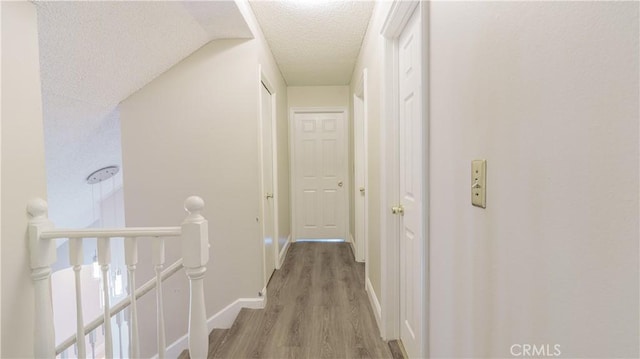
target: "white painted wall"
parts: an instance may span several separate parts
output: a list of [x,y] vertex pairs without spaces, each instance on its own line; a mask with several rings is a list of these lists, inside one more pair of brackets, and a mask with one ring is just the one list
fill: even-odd
[[[362,71],[366,67],[368,85],[366,91],[368,111],[367,128],[368,132],[367,145],[369,150],[368,161],[368,202],[369,206],[367,222],[368,230],[368,262],[367,262],[369,278],[378,301],[381,302],[381,243],[382,239],[380,233],[380,195],[381,191],[380,182],[381,161],[380,147],[381,125],[383,120],[381,116],[382,90],[382,54],[384,42],[380,32],[388,10],[390,6],[390,2],[377,2],[375,8],[351,79],[349,91],[351,95],[355,92],[355,88],[362,75]],[[351,127],[353,130],[353,117],[351,116]],[[353,145],[350,151],[353,155]]]
[[[430,168],[431,172],[430,263],[430,356],[435,357],[511,357],[511,344],[559,344],[564,357],[638,357],[638,262],[639,200],[638,3],[551,3],[547,2],[469,3],[434,2],[430,6]],[[379,92],[383,43],[378,31],[390,4],[381,1],[375,10],[352,80],[353,86],[363,67],[369,70],[369,148],[377,148],[380,128]],[[470,161],[475,158],[488,159],[488,195],[486,211],[470,206]],[[372,286],[379,291],[379,232],[375,226],[370,228],[369,264]],[[377,156],[369,156],[369,193],[379,193]],[[370,196],[370,223],[377,223],[375,205],[376,196]]]
[[46,185],[39,66],[36,7],[30,2],[2,2],[2,70],[2,123],[1,158],[2,166],[1,191],[2,225],[1,229],[2,245],[1,275],[2,291],[1,323],[2,331],[2,358],[24,358],[33,357],[33,324],[34,298],[32,282],[30,276],[26,231],[28,218],[26,206],[28,200],[35,197],[46,198]]
[[[262,288],[262,249],[258,219],[261,198],[259,192],[259,128],[258,115],[260,78],[258,63],[276,89],[279,194],[279,242],[285,242],[290,232],[289,217],[287,103],[286,85],[246,3],[239,2],[239,6],[257,37],[253,40],[222,40],[211,42],[130,97],[121,104],[123,159],[125,166],[132,169],[125,171],[125,189],[127,225],[163,225],[181,222],[184,217],[182,202],[188,195],[197,194],[206,201],[204,215],[209,221],[211,256],[206,279],[207,312],[210,316],[237,299],[256,297]],[[167,334],[167,343],[186,333],[187,284],[185,279],[171,279],[165,286],[165,293],[173,293],[168,301],[175,310],[165,312],[167,323],[173,323]],[[179,257],[179,245],[171,243],[167,250],[169,263]],[[143,353],[154,353],[155,338],[147,338]],[[149,263],[150,258],[141,258],[142,263]],[[151,271],[147,268],[145,275],[149,278]],[[153,319],[153,311],[145,314]]]
[[[568,2],[433,2],[430,17],[431,187],[430,274],[431,286],[430,351],[432,357],[511,357],[510,346],[517,343],[560,344],[563,357],[639,357],[638,326],[639,140],[639,86],[638,3]],[[470,205],[470,160],[483,157],[488,161],[487,207],[485,211]]]
[[[1,324],[2,312],[2,287],[1,274],[0,276],[0,322]],[[2,121],[0,121],[0,163],[1,161],[2,136]],[[0,200],[2,197],[2,167],[0,164]],[[2,327],[0,323],[0,356],[2,352]],[[2,213],[1,209],[2,207],[0,204],[0,228],[2,228]],[[0,28],[2,21],[2,6],[0,6]],[[2,259],[1,246],[0,244],[0,268],[2,268],[2,262],[1,257]],[[0,106],[2,101],[1,96],[1,85],[0,88]],[[1,230],[0,233],[0,243],[2,243],[1,236]]]
[[[130,226],[179,224],[184,218],[183,200],[191,195],[200,195],[205,201],[204,216],[209,220],[210,258],[205,283],[207,313],[209,317],[236,299],[243,297],[255,297],[262,288],[262,250],[259,233],[258,143],[257,54],[256,48],[249,40],[219,40],[208,44],[122,102],[121,111],[123,161],[125,168],[125,190],[126,222]],[[164,293],[175,293],[164,303],[170,303],[171,310],[166,310],[167,334],[167,344],[186,334],[188,291],[186,279],[179,273],[180,279],[166,284]],[[141,250],[141,284],[152,275],[149,251]],[[171,263],[179,258],[180,248],[178,241],[167,241],[167,262]],[[155,338],[145,338],[141,353],[144,357],[154,353]],[[147,331],[154,333],[153,325],[140,330],[141,336]],[[145,314],[154,319],[153,310]]]
[[296,107],[348,107],[350,102],[349,86],[290,86],[287,88],[288,104],[289,108]]
[[288,112],[287,101],[287,86],[249,4],[247,0],[237,0],[236,3],[248,26],[255,37],[253,43],[257,46],[258,58],[262,70],[275,89],[276,103],[276,127],[275,125],[277,148],[277,153],[274,158],[277,162],[277,201],[278,209],[278,245],[281,250],[283,248],[291,233],[290,215],[289,170]]

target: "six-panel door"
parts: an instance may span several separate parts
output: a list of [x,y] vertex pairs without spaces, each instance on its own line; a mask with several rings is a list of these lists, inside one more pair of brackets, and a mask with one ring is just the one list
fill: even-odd
[[295,239],[345,239],[346,227],[346,205],[347,159],[345,155],[346,143],[346,123],[343,112],[319,112],[315,113],[294,113],[294,161],[295,193],[294,197]]

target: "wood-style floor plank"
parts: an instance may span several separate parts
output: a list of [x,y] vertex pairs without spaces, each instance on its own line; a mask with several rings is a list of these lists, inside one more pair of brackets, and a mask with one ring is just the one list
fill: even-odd
[[398,340],[392,340],[388,342],[393,358],[394,359],[404,359],[404,356],[403,349],[401,349],[401,345]]
[[[209,335],[209,340],[208,351],[207,358],[213,358],[213,355],[224,340],[228,331],[227,329],[214,329]],[[190,359],[190,357],[188,349],[184,349],[178,357],[178,359]]]
[[226,333],[225,338],[218,343],[215,353],[210,353],[210,358],[325,358],[329,359],[344,358],[393,358],[390,349],[380,337],[364,286],[364,265],[354,261],[350,246],[346,243],[305,242],[292,244],[282,268],[275,272],[267,288],[267,307],[261,310],[243,309],[232,327]]

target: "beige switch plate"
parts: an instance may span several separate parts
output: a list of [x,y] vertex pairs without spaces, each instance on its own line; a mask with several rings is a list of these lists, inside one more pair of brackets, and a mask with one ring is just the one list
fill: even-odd
[[471,167],[472,171],[471,182],[471,199],[472,205],[477,207],[486,208],[486,160],[472,160]]

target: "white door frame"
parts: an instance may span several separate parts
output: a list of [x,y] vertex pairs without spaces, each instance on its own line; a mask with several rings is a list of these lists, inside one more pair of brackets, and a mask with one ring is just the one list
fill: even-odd
[[[295,177],[296,169],[294,154],[295,154],[295,115],[299,113],[343,113],[345,143],[343,157],[348,159],[350,141],[349,136],[349,126],[346,126],[348,119],[348,111],[346,107],[290,107],[289,124],[289,152],[290,174],[290,197],[291,219],[291,241],[295,243],[297,236],[296,231],[297,227],[296,192],[296,181]],[[350,205],[348,195],[350,192],[350,176],[347,161],[345,160],[345,166],[347,166],[345,173],[343,196],[343,201],[345,204],[345,228],[343,234],[345,241],[349,241],[349,222]]]
[[[368,101],[367,70],[365,67],[355,88],[353,96],[355,106],[356,97],[361,99],[363,109],[362,114],[362,133],[358,133],[357,128],[354,123],[354,163],[360,157],[357,152],[355,136],[362,136],[364,140],[363,145],[362,153],[363,162],[361,166],[364,177],[364,186],[365,190],[363,214],[364,218],[364,229],[363,238],[356,241],[356,261],[365,261],[365,276],[369,279],[368,266],[368,205],[368,153]],[[354,205],[360,194],[354,179],[354,187],[353,191],[354,201]],[[357,226],[357,219],[354,221]],[[355,122],[355,112],[354,114],[354,120]],[[357,178],[357,173],[355,177]]]
[[421,1],[405,1],[395,0],[388,12],[381,33],[384,38],[383,83],[383,118],[380,154],[382,161],[381,168],[386,169],[381,172],[381,236],[389,239],[382,242],[382,255],[381,262],[382,268],[381,279],[382,323],[381,334],[386,340],[399,338],[400,332],[400,295],[399,280],[400,274],[399,251],[399,229],[398,216],[391,214],[391,207],[399,204],[399,131],[398,126],[399,110],[397,101],[399,92],[397,67],[398,63],[397,40],[414,11],[420,11],[422,31],[421,58],[423,77],[421,81],[423,116],[425,120],[423,128],[424,147],[423,156],[423,213],[425,213],[423,233],[425,242],[421,265],[423,269],[423,285],[422,292],[424,300],[425,315],[422,319],[423,333],[422,353],[428,358],[429,350],[429,272],[428,268],[429,250],[429,145],[429,75],[428,52],[429,4]]
[[260,165],[259,188],[259,206],[261,215],[260,238],[260,244],[262,248],[263,260],[263,268],[264,286],[262,294],[266,294],[266,287],[269,279],[266,273],[266,255],[264,247],[265,223],[264,224],[265,212],[265,203],[264,199],[267,193],[264,190],[263,175],[264,171],[263,154],[263,125],[265,120],[262,115],[262,91],[263,83],[271,95],[271,99],[272,155],[273,171],[272,175],[273,179],[273,221],[274,235],[273,242],[275,264],[275,268],[279,269],[279,232],[278,204],[279,196],[278,191],[277,136],[277,95],[275,87],[262,70],[262,66],[258,64],[258,83],[257,81],[258,100],[259,138],[259,161]]

